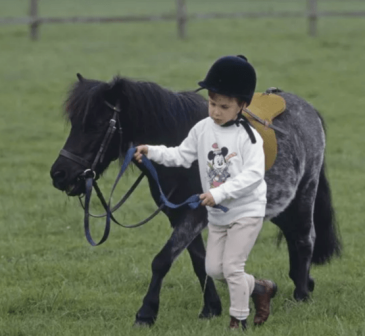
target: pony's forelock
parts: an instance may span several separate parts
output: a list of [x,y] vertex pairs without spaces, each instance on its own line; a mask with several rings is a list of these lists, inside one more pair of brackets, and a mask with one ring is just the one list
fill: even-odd
[[80,122],[84,124],[87,117],[91,113],[95,110],[96,105],[100,105],[103,100],[104,95],[107,90],[110,89],[110,85],[104,82],[95,80],[83,79],[83,81],[78,81],[73,84],[68,93],[68,97],[64,103],[64,116],[68,121],[73,120],[76,122]]

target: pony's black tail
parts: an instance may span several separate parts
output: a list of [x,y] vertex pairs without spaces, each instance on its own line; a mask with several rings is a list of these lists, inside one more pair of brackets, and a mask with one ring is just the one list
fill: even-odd
[[321,169],[317,194],[315,202],[314,215],[314,224],[316,233],[316,237],[312,259],[312,263],[319,264],[324,264],[330,261],[333,256],[340,256],[341,252],[341,244],[336,223],[335,213],[332,205],[331,190],[326,176],[325,163],[323,162]]

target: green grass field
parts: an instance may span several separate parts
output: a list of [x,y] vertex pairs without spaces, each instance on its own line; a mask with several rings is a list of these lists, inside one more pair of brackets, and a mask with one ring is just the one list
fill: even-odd
[[[298,335],[335,336],[365,335],[364,216],[365,164],[364,117],[365,95],[364,51],[365,19],[320,19],[318,39],[309,38],[306,33],[306,21],[299,19],[208,20],[188,22],[188,40],[177,40],[175,22],[153,23],[86,25],[48,25],[41,27],[40,40],[36,43],[29,41],[27,26],[0,26],[0,335],[212,335],[232,335],[228,330],[228,293],[224,285],[217,284],[224,308],[223,316],[206,322],[196,318],[202,306],[202,295],[188,255],[185,251],[174,265],[164,281],[159,316],[155,326],[150,329],[134,329],[132,325],[150,280],[150,265],[154,255],[161,249],[171,232],[166,218],[161,215],[141,229],[127,230],[114,226],[109,241],[100,247],[91,248],[83,237],[82,214],[77,199],[67,197],[52,187],[49,171],[65,141],[69,129],[61,114],[68,87],[74,81],[78,72],[89,78],[110,80],[114,74],[152,81],[175,90],[194,89],[215,59],[226,54],[245,54],[257,68],[259,92],[273,85],[300,95],[312,103],[324,115],[328,130],[327,163],[333,198],[344,246],[343,257],[325,266],[312,268],[312,273],[316,280],[316,286],[311,302],[297,304],[292,298],[293,285],[288,276],[288,256],[285,243],[276,248],[276,228],[270,222],[266,223],[247,265],[247,271],[259,277],[267,277],[276,280],[280,290],[274,302],[272,315],[266,325],[259,329],[251,328],[246,335]],[[108,0],[103,7],[98,1],[49,1],[40,1],[41,14],[45,15],[162,13],[175,10],[172,1],[139,2]],[[126,223],[137,221],[155,209],[144,182],[119,215]],[[223,2],[196,0],[190,7],[189,11],[237,10],[239,2],[231,0],[224,7]],[[27,2],[18,0],[1,0],[0,16],[25,16]],[[323,7],[339,9],[364,9],[364,2],[350,2],[348,6],[341,2],[325,1]],[[118,167],[111,167],[100,184],[108,192]],[[248,6],[265,9],[270,2],[248,1]],[[93,234],[101,235],[103,222],[95,221]],[[128,177],[121,193],[134,178],[132,171]],[[292,8],[304,8],[303,2],[296,1]]]

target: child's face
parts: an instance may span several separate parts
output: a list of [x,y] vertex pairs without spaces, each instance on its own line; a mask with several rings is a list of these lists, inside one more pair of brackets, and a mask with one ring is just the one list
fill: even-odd
[[236,119],[237,115],[243,106],[238,106],[237,100],[234,98],[218,94],[214,94],[214,97],[209,97],[209,115],[214,121],[217,125],[222,125],[231,120]]

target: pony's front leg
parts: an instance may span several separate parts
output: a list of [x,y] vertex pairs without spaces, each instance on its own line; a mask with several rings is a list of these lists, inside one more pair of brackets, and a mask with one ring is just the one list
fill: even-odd
[[163,279],[170,269],[174,260],[178,257],[183,250],[188,247],[191,243],[200,233],[206,224],[206,220],[202,220],[199,210],[186,210],[184,211],[178,211],[178,216],[174,215],[174,219],[170,219],[174,229],[171,236],[161,251],[157,254],[152,263],[152,278],[147,293],[144,298],[142,306],[139,310],[136,315],[135,325],[143,325],[152,326],[157,318],[159,307],[159,299],[161,287]]

